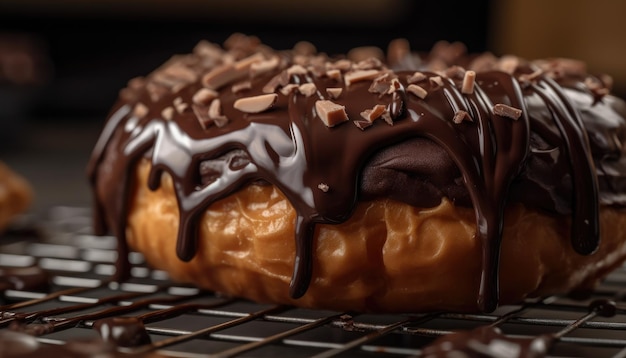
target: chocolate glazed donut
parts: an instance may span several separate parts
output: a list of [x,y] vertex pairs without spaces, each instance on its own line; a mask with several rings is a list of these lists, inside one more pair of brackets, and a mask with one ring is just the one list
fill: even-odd
[[[623,103],[608,94],[608,79],[588,75],[568,61],[536,62],[492,58],[485,71],[485,57],[454,57],[453,62],[464,65],[438,70],[427,67],[442,60],[422,62],[406,52],[399,63],[413,70],[391,69],[376,57],[357,62],[294,50],[279,52],[266,48],[253,38],[235,36],[226,42],[227,51],[203,41],[192,54],[175,58],[146,78],[132,79],[120,96],[93,151],[88,171],[94,189],[96,232],[103,234],[110,228],[120,241],[118,280],[128,272],[125,232],[134,167],[145,157],[151,162],[148,185],[152,191],[159,188],[164,171],[171,176],[180,214],[177,244],[177,256],[185,262],[196,256],[199,220],[207,208],[217,200],[227,197],[249,183],[268,183],[279,188],[296,210],[295,232],[296,254],[290,288],[291,298],[304,296],[311,282],[314,233],[317,224],[339,224],[350,218],[357,202],[385,196],[418,207],[434,207],[447,197],[456,205],[474,208],[477,238],[481,248],[481,273],[477,304],[482,311],[493,311],[499,302],[498,276],[504,209],[509,201],[560,215],[571,215],[571,247],[582,256],[592,254],[599,246],[599,204],[624,205],[622,171],[621,143],[623,139]],[[587,131],[593,130],[591,146]]]

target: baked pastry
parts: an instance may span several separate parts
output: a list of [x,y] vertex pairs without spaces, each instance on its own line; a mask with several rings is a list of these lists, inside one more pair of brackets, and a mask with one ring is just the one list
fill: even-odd
[[610,78],[588,75],[580,62],[560,59],[530,62],[514,57],[468,56],[460,45],[439,43],[429,55],[412,55],[405,40],[391,43],[387,60],[351,50],[351,57],[330,58],[305,42],[288,51],[273,51],[255,38],[236,34],[221,46],[201,41],[190,55],[176,56],[148,76],[132,79],[120,94],[94,150],[88,170],[95,194],[96,230],[101,233],[110,228],[120,241],[121,259],[117,278],[124,278],[128,246],[143,253],[151,264],[170,273],[174,279],[194,283],[201,287],[255,300],[320,308],[361,311],[492,310],[500,303],[513,303],[530,296],[560,293],[589,287],[621,262],[626,253],[625,160],[623,155],[625,102],[609,94]]
[[0,161],[0,232],[15,218],[15,216],[25,211],[32,201],[32,191],[26,180],[11,170],[7,165]]

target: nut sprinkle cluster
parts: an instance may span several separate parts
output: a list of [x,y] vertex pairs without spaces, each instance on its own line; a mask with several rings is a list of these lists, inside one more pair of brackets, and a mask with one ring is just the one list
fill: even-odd
[[[100,233],[109,228],[119,237],[123,251],[128,186],[135,163],[146,156],[152,163],[149,188],[158,189],[163,171],[172,176],[180,211],[177,252],[182,261],[193,259],[197,245],[197,223],[203,212],[215,201],[252,182],[264,181],[279,187],[298,213],[294,237],[297,253],[290,293],[295,298],[305,295],[312,275],[312,237],[316,223],[336,224],[351,216],[355,203],[368,195],[367,178],[361,175],[371,156],[394,144],[414,138],[426,138],[438,144],[453,161],[458,176],[448,180],[463,188],[476,214],[477,239],[483,249],[481,282],[476,303],[485,311],[493,310],[498,302],[498,270],[503,211],[509,200],[512,185],[521,187],[534,180],[526,174],[528,164],[548,160],[559,168],[542,179],[557,187],[567,182],[572,217],[572,247],[581,254],[590,254],[598,247],[598,182],[590,145],[578,107],[589,108],[590,115],[611,105],[610,78],[590,76],[578,62],[560,59],[530,62],[511,56],[499,58],[492,55],[467,56],[461,44],[438,43],[428,55],[412,54],[405,40],[392,41],[385,57],[369,48],[351,51],[348,56],[332,57],[318,52],[312,44],[303,41],[290,50],[276,51],[262,44],[257,38],[234,34],[222,46],[202,41],[189,54],[176,56],[148,76],[135,78],[123,90],[91,157],[89,172],[95,190]],[[558,214],[568,214],[556,200],[541,205]],[[392,188],[388,190],[412,191],[412,188]],[[610,151],[615,148],[599,148],[595,152]],[[418,207],[429,203],[409,203]],[[558,150],[548,153],[545,146]],[[407,196],[398,191],[396,198]]]

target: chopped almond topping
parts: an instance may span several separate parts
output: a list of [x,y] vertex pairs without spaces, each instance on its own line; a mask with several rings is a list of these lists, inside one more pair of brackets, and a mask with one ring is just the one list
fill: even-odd
[[326,75],[330,78],[340,82],[342,81],[342,74],[340,70],[336,69],[331,69],[326,72]]
[[300,93],[301,93],[307,97],[309,97],[317,92],[317,87],[312,83],[306,83],[301,85],[300,85],[298,89]]
[[493,108],[494,115],[495,114],[503,117],[507,117],[516,120],[520,118],[522,114],[522,110],[517,108],[512,107],[505,104],[495,104]]
[[174,109],[172,106],[168,106],[162,110],[161,114],[163,118],[164,119],[170,121],[173,119],[174,115]]
[[219,94],[215,91],[207,88],[201,88],[194,94],[192,98],[192,102],[199,105],[208,105],[213,99],[217,98]]
[[461,91],[464,94],[472,94],[474,91],[475,79],[476,75],[475,71],[466,71],[463,79]]
[[371,109],[367,109],[362,112],[361,111],[361,116],[365,119],[371,122],[381,117],[384,112],[386,111],[386,107],[383,105],[378,104],[380,105],[376,105]]
[[133,116],[134,116],[141,119],[142,118],[143,118],[147,115],[149,111],[148,107],[143,104],[144,103],[138,102],[134,107],[133,112]]
[[428,92],[422,87],[418,85],[414,84],[411,84],[407,86],[406,90],[410,93],[422,99],[423,99],[427,96]]
[[265,58],[263,54],[259,52],[256,53],[250,56],[240,60],[234,63],[234,67],[236,71],[243,71],[247,72],[254,63],[265,61]]
[[211,103],[208,110],[208,114],[210,118],[217,118],[222,116],[221,106],[221,102],[220,99],[214,99]]
[[538,69],[533,72],[529,74],[521,74],[518,78],[519,81],[525,83],[534,81],[545,72],[541,69]]
[[237,70],[233,64],[223,64],[225,65],[218,66],[203,76],[202,81],[203,86],[210,89],[216,90],[228,84],[242,79],[246,77],[248,73],[247,68]]
[[466,71],[463,67],[459,66],[452,66],[444,71],[444,75],[449,78],[456,79],[460,79],[464,78]]
[[369,127],[373,125],[373,122],[366,120],[354,120],[353,122],[358,129],[364,130]]
[[188,104],[186,103],[182,103],[175,105],[176,110],[178,113],[182,113],[188,108]]
[[327,100],[319,100],[315,102],[315,107],[318,115],[327,127],[333,127],[343,122],[348,121],[348,117],[345,110],[345,106],[337,104],[331,101]]
[[293,50],[296,54],[302,55],[309,56],[313,55],[317,53],[317,50],[315,46],[311,42],[305,41],[299,41],[294,45]]
[[302,67],[304,66],[298,65],[297,64],[292,66],[287,69],[287,73],[290,77],[293,75],[305,75],[308,73],[306,68]]
[[407,77],[407,82],[410,84],[417,83],[423,81],[427,79],[427,76],[421,72],[416,72],[412,75]]
[[443,84],[443,79],[439,76],[433,76],[435,77],[430,77],[429,80],[430,83],[434,90],[438,88],[443,87],[444,83]]
[[318,189],[319,189],[323,192],[325,193],[329,191],[329,189],[330,189],[328,185],[324,183],[320,183],[319,185],[318,183]]
[[252,63],[250,67],[250,76],[253,78],[265,73],[269,72],[275,69],[279,66],[280,62],[280,58],[278,56],[274,56],[268,60],[257,62]]
[[214,124],[218,127],[222,127],[228,123],[228,118],[222,114],[221,109],[221,103],[219,99],[214,99],[211,103],[208,108],[204,106],[192,105],[192,108],[198,120],[202,127],[206,130],[210,125]]
[[151,83],[147,83],[146,88],[151,100],[154,102],[158,101],[170,91],[165,87],[161,85],[155,83],[149,82]]
[[356,82],[375,79],[380,73],[380,71],[372,69],[373,70],[359,70],[351,72],[345,74],[344,79],[346,86],[350,86],[351,84]]
[[326,90],[330,98],[334,99],[338,98],[341,94],[343,89],[339,87],[335,87],[337,88],[327,88]]
[[455,114],[453,118],[453,122],[457,124],[459,124],[463,122],[464,121],[468,121],[472,122],[472,119],[468,112],[463,110],[458,110]]
[[392,94],[401,88],[402,86],[400,82],[397,78],[393,78],[391,81],[389,88],[387,92],[388,94]]
[[[378,69],[380,70],[383,66],[382,62],[377,58],[375,57],[369,57],[359,61],[352,67],[356,70],[361,70]],[[380,55],[382,56],[382,52]]]
[[394,123],[390,113],[387,109],[382,115],[381,117],[388,125],[393,126]]
[[263,93],[269,94],[274,93],[279,86],[286,86],[289,82],[289,76],[286,71],[282,71],[281,73],[274,76],[262,89]]
[[391,83],[390,76],[391,78],[390,73],[387,72],[375,78],[372,82],[368,90],[370,93],[385,94],[390,90]]
[[135,77],[128,81],[127,87],[132,89],[136,90],[140,89],[145,86],[146,81],[144,77]]
[[247,80],[246,80],[233,84],[233,85],[231,88],[231,89],[233,93],[238,93],[243,91],[250,90],[252,87],[251,81]]
[[298,89],[298,85],[296,84],[287,84],[287,85],[282,87],[280,90],[280,91],[283,95],[287,96],[291,93]]
[[497,65],[499,70],[500,70],[507,73],[512,74],[514,73],[519,65],[519,58],[515,56],[511,55],[504,55],[499,61]]
[[346,59],[342,59],[332,63],[329,62],[325,64],[328,70],[336,69],[344,72],[350,70],[352,67],[352,61]]
[[259,113],[267,110],[273,106],[277,100],[278,96],[274,93],[275,94],[268,94],[249,97],[239,99],[233,104],[234,108],[240,111],[247,113]]
[[182,82],[191,83],[196,81],[198,76],[193,70],[179,63],[177,63],[167,67],[163,69],[163,73],[168,76],[177,79]]

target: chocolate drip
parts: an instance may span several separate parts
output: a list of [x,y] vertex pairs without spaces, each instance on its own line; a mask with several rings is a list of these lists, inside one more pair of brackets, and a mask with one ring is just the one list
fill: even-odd
[[[589,254],[598,247],[598,185],[588,140],[580,115],[557,84],[541,75],[536,83],[522,88],[516,77],[500,71],[478,73],[472,93],[461,92],[461,80],[424,71],[425,80],[419,83],[428,94],[423,98],[406,92],[412,72],[380,72],[393,75],[393,90],[381,92],[378,86],[371,90],[369,81],[356,80],[348,85],[328,76],[301,75],[302,67],[289,76],[285,65],[250,78],[251,84],[244,95],[252,97],[280,88],[290,81],[295,87],[307,83],[317,89],[310,95],[277,92],[277,99],[271,109],[257,113],[242,113],[232,106],[242,95],[219,82],[217,88],[221,122],[210,125],[186,105],[202,86],[200,79],[175,93],[154,95],[148,87],[135,88],[132,96],[123,100],[106,125],[91,158],[89,173],[95,191],[97,220],[112,229],[120,241],[123,261],[127,250],[124,237],[129,189],[135,164],[146,156],[152,164],[148,185],[153,190],[160,186],[163,172],[171,176],[180,214],[177,247],[178,258],[187,261],[194,257],[198,244],[198,221],[212,203],[255,181],[267,182],[279,188],[296,210],[296,256],[290,291],[293,298],[304,295],[312,278],[313,238],[316,223],[335,224],[348,220],[358,200],[374,197],[368,189],[369,159],[379,158],[397,143],[420,143],[414,139],[433,141],[453,166],[446,181],[454,183],[450,198],[459,205],[472,204],[476,215],[476,237],[482,248],[482,271],[477,301],[483,311],[492,311],[498,303],[498,273],[503,214],[513,187],[533,187],[534,183],[550,183],[553,177],[572,178],[573,213],[572,245],[580,254]],[[344,107],[349,121],[359,121],[362,111],[381,104],[385,106],[388,119],[375,121],[366,128],[341,123],[329,129],[316,113],[316,101],[325,99],[326,89],[338,87],[343,91],[333,101]],[[395,198],[410,197],[409,204],[425,207],[436,205],[433,196],[410,192],[416,187],[393,188]],[[551,160],[561,164],[566,154],[570,164],[556,166],[557,174],[548,173],[537,181],[531,166],[549,166]],[[545,203],[542,199],[542,208],[561,213],[567,205],[557,201]],[[173,103],[177,109],[172,118],[161,114]],[[149,108],[137,112],[139,104],[157,101]],[[452,120],[460,113],[471,119],[458,123]],[[535,199],[517,195],[516,200],[533,204]],[[564,183],[556,183],[554,191],[563,190]],[[289,54],[282,54],[283,61],[290,61]],[[190,63],[202,62],[191,55]],[[195,69],[201,74],[207,72],[205,68]],[[200,179],[202,171],[210,178]],[[537,97],[544,103],[537,106]],[[391,175],[404,170],[402,166]],[[136,106],[132,112],[128,104]]]

